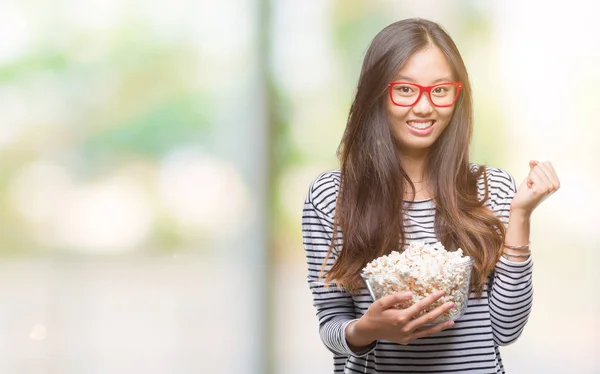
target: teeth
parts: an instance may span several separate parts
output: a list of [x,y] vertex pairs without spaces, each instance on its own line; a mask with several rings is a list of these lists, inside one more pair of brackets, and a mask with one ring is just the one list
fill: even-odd
[[433,125],[433,121],[422,122],[412,121],[408,121],[408,125],[414,128],[419,129],[425,129]]

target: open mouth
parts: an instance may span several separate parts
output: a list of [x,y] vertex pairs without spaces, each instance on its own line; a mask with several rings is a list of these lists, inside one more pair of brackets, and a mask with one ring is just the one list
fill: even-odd
[[407,121],[407,124],[411,127],[419,130],[423,130],[428,128],[432,126],[435,122],[435,120],[430,120],[426,121]]

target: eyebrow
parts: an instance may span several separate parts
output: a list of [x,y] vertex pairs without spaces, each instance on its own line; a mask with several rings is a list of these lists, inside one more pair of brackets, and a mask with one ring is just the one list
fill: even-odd
[[[408,77],[399,75],[401,76],[396,76],[393,81],[406,81],[416,83],[414,80]],[[433,81],[433,85],[434,84],[442,82],[450,82],[454,81],[450,78],[448,77],[443,77]]]

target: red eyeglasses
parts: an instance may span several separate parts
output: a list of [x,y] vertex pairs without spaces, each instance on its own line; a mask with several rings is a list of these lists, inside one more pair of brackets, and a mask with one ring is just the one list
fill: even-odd
[[410,107],[415,105],[420,99],[424,93],[428,93],[431,103],[437,107],[448,107],[453,105],[456,101],[462,88],[462,84],[458,82],[446,82],[437,84],[430,86],[423,86],[408,82],[390,82],[388,86],[390,98],[395,105],[403,107]]

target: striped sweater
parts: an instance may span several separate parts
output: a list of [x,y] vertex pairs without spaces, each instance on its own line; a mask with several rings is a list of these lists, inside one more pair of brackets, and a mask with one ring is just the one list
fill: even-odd
[[[527,321],[531,308],[533,295],[531,258],[524,262],[513,262],[501,257],[489,279],[481,298],[470,295],[466,313],[455,321],[454,326],[436,334],[418,339],[407,345],[381,340],[375,342],[360,352],[353,352],[349,347],[345,338],[345,328],[350,322],[359,318],[365,313],[373,301],[365,287],[353,296],[338,287],[325,287],[323,280],[319,275],[332,238],[336,199],[340,184],[340,170],[333,170],[321,174],[311,184],[304,206],[302,220],[303,241],[308,269],[308,284],[311,291],[319,322],[320,337],[326,347],[333,353],[334,373],[505,373],[498,347],[514,342],[520,335]],[[405,206],[407,241],[418,240],[428,243],[437,243],[434,227],[435,209],[433,200],[421,200]],[[500,169],[487,167],[487,175],[489,192],[488,199],[485,203],[506,225],[508,221],[510,204],[516,190],[515,182],[511,175]],[[337,256],[332,255],[325,266],[325,273],[330,269]],[[479,196],[483,197],[484,189],[483,176],[478,182]],[[341,248],[343,235],[339,235],[335,246]]]

